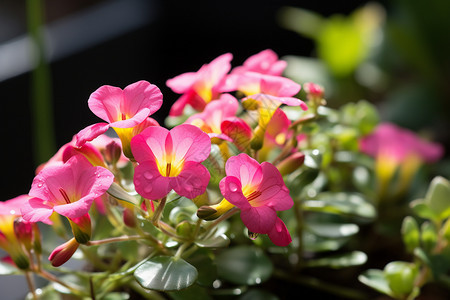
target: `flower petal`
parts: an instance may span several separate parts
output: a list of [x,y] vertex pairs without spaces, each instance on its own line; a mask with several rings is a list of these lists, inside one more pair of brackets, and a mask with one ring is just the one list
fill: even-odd
[[263,177],[260,184],[257,189],[261,192],[261,196],[254,200],[260,202],[258,206],[261,205],[268,205],[272,207],[277,211],[281,211],[289,209],[293,206],[293,201],[289,194],[289,191],[285,185],[284,181],[280,173],[276,167],[271,164],[267,162],[263,162],[261,166]]
[[251,232],[265,234],[269,233],[275,225],[277,217],[276,211],[272,207],[266,206],[262,206],[258,207],[251,207],[247,209],[241,209],[241,218],[244,224]]
[[143,162],[149,160],[157,160],[162,161],[165,153],[165,143],[167,136],[170,132],[166,128],[157,126],[150,126],[142,131],[141,133],[132,138],[131,143],[131,148],[134,158],[139,162]]
[[242,190],[242,186],[240,181],[237,177],[231,176],[227,176],[221,180],[219,186],[222,194],[226,200],[241,209],[245,209],[251,207],[248,201],[243,194]]
[[120,119],[121,114],[120,110],[123,97],[123,92],[120,88],[108,85],[104,85],[99,88],[94,92],[90,96],[88,100],[88,105],[91,111],[97,116],[107,122],[110,123],[117,121]]
[[170,185],[179,195],[192,199],[204,193],[209,182],[210,175],[206,167],[199,163],[195,162],[186,162],[183,169],[179,175],[170,179]]
[[86,142],[94,140],[96,138],[107,131],[109,129],[110,125],[107,123],[97,123],[92,125],[91,125],[83,129],[75,136],[76,142],[75,147],[79,147],[83,146]]
[[189,124],[183,124],[173,128],[170,132],[172,138],[173,144],[173,148],[175,156],[174,160],[174,164],[176,164],[182,160],[186,161],[201,162],[205,160],[209,156],[211,149],[211,142],[209,136],[197,127]]
[[286,226],[283,221],[279,218],[277,218],[275,225],[272,229],[268,234],[268,236],[275,245],[279,246],[284,247],[288,245],[292,242],[292,239],[288,230]]
[[227,160],[225,168],[227,176],[232,176],[237,177],[240,181],[243,187],[250,185],[255,186],[259,185],[260,180],[262,175],[259,163],[254,159],[246,154],[242,153],[232,157]]
[[36,222],[40,221],[49,224],[53,223],[49,219],[53,212],[53,208],[43,203],[41,199],[37,198],[32,198],[22,205],[21,211],[23,219],[29,222]]
[[162,176],[159,172],[156,162],[147,160],[141,163],[135,168],[134,178],[134,182],[135,188],[138,193],[145,198],[152,200],[157,200],[165,196],[169,193],[171,189],[170,184],[170,178]]
[[161,92],[157,86],[149,83],[149,82],[142,80],[135,83],[129,85],[125,88],[123,92],[124,96],[124,100],[121,106],[121,111],[131,116],[138,114],[141,110],[148,109],[148,113],[145,117],[154,113],[161,107],[163,100],[163,96]]

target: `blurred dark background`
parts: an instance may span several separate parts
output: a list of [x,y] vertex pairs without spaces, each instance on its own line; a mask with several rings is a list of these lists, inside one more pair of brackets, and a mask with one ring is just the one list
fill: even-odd
[[[162,124],[171,104],[179,97],[165,86],[165,80],[185,72],[198,70],[201,66],[223,53],[230,52],[234,55],[233,66],[239,65],[249,56],[270,47],[280,56],[295,55],[308,57],[316,55],[314,41],[293,31],[281,27],[279,20],[279,10],[285,6],[301,7],[326,17],[336,14],[347,15],[368,1],[291,1],[269,0],[188,1],[136,0],[129,1],[103,0],[72,0],[68,1],[48,0],[43,2],[44,21],[50,38],[48,55],[51,83],[56,149],[70,141],[73,135],[86,126],[102,121],[91,113],[87,105],[89,95],[102,85],[107,84],[122,87],[141,79],[147,80],[161,88],[164,98],[164,105],[153,117]],[[4,0],[0,2],[0,66],[8,64],[13,70],[1,75],[0,84],[2,115],[6,119],[2,128],[3,161],[2,166],[2,201],[29,192],[35,168],[41,162],[33,158],[32,115],[30,102],[32,76],[21,51],[26,43],[22,40],[27,33],[26,1]],[[404,0],[390,2],[378,1],[389,16],[398,12]],[[5,51],[5,45],[18,44],[18,50]],[[375,94],[374,101],[379,101],[382,94]],[[404,76],[415,76],[407,72]],[[447,136],[441,135],[442,142]],[[424,102],[429,101],[425,96]]]

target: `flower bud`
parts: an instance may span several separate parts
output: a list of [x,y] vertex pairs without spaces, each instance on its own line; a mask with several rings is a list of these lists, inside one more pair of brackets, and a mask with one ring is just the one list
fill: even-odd
[[14,219],[14,231],[19,243],[23,244],[26,250],[29,251],[32,249],[33,235],[33,223],[28,222],[26,221],[21,217]]
[[225,199],[223,199],[220,203],[210,206],[203,206],[199,208],[197,212],[197,216],[201,219],[207,220],[208,221],[217,219],[217,218],[231,209],[235,206],[229,202]]
[[280,172],[282,176],[284,176],[291,173],[301,166],[304,162],[305,156],[304,154],[300,152],[296,152],[286,158],[277,165],[277,168]]
[[69,219],[69,220],[74,236],[78,243],[83,244],[87,243],[90,239],[91,238],[92,230],[91,222],[89,214],[87,213],[81,217]]
[[121,156],[122,150],[120,144],[115,141],[112,141],[108,144],[107,144],[103,152],[104,157],[107,163],[114,165],[118,162]]
[[54,267],[59,267],[70,259],[78,248],[79,244],[74,237],[67,242],[55,248],[48,258],[51,263]]
[[134,208],[124,208],[123,215],[123,221],[125,225],[131,228],[133,228],[137,226],[137,221]]

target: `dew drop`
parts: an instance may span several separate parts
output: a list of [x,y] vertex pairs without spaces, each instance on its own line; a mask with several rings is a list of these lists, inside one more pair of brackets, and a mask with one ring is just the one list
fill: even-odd
[[238,189],[238,185],[236,183],[230,182],[229,184],[229,188],[232,192],[236,192]]
[[146,178],[148,180],[152,179],[153,177],[152,173],[150,171],[146,171],[145,173],[144,171],[144,178]]
[[43,183],[39,182],[37,185],[38,188],[41,188],[43,185]]
[[191,192],[193,190],[193,186],[189,185],[186,185],[185,188],[188,192]]
[[147,193],[151,192],[152,190],[152,186],[151,185],[147,185],[144,189],[144,192]]
[[139,186],[141,184],[140,180],[135,178],[134,181],[135,186]]

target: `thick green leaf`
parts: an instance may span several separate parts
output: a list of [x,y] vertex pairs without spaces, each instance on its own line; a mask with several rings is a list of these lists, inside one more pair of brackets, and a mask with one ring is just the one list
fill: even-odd
[[229,245],[230,241],[228,237],[224,234],[219,234],[221,235],[218,235],[203,239],[195,242],[198,246],[208,248],[217,248],[226,247]]
[[270,260],[260,248],[248,246],[240,246],[225,250],[218,256],[216,261],[218,268],[218,273],[220,277],[237,284],[255,285],[267,280],[271,275],[273,270],[273,266]]
[[369,219],[374,219],[376,216],[376,211],[373,205],[366,200],[362,195],[354,193],[348,193],[340,192],[336,193],[330,192],[324,192],[318,195],[317,200],[308,200],[303,202],[303,206],[304,210],[311,211],[330,213],[341,215],[347,215],[356,216]]
[[306,264],[309,267],[329,267],[334,269],[338,269],[347,267],[356,266],[364,264],[367,260],[367,255],[360,251],[353,251],[353,252],[335,255],[318,259],[309,260]]
[[438,236],[437,230],[433,224],[427,221],[422,224],[421,229],[421,240],[425,251],[430,252],[433,250],[437,242]]
[[112,184],[107,191],[108,194],[117,199],[120,200],[130,203],[134,205],[138,205],[139,202],[137,198],[127,192],[121,187],[116,183],[113,182]]
[[358,278],[358,280],[364,284],[372,288],[381,293],[391,296],[393,295],[393,293],[389,286],[388,281],[386,280],[384,272],[381,270],[374,269],[370,269],[361,274]]
[[414,212],[416,214],[420,217],[426,219],[435,220],[439,218],[437,214],[427,205],[423,199],[417,199],[419,200],[415,200],[410,203],[411,208]]
[[414,288],[414,284],[419,271],[418,266],[414,264],[401,261],[394,261],[386,265],[384,269],[384,276],[388,283],[390,290],[396,295],[403,298],[408,295],[412,292]]
[[412,253],[412,252],[415,248],[420,246],[420,234],[418,225],[415,219],[410,216],[407,216],[403,221],[401,230],[402,234],[403,241],[405,245],[408,252]]
[[425,202],[430,208],[433,212],[439,216],[441,220],[446,218],[450,216],[450,182],[442,177],[438,176],[433,179],[431,183],[425,198]]
[[158,256],[148,260],[138,267],[134,273],[135,278],[143,288],[162,291],[172,291],[184,289],[192,285],[197,278],[198,274],[197,269],[182,259],[178,258],[163,256]]
[[192,255],[188,258],[188,262],[194,266],[198,271],[198,275],[196,283],[201,286],[209,287],[213,287],[213,283],[217,278],[217,267],[215,262],[211,257],[211,253],[206,249],[199,249]]
[[190,299],[201,300],[212,300],[211,296],[208,295],[207,291],[203,288],[197,285],[193,285],[188,288],[183,290],[170,292],[168,293],[171,299],[178,300],[186,300]]
[[[319,252],[334,251],[340,249],[348,240],[348,238],[334,238],[336,239],[329,238],[324,238],[311,233],[307,231],[303,231],[303,246],[305,251],[314,252]],[[294,240],[296,239],[294,236]]]
[[355,224],[347,223],[349,224],[329,223],[309,223],[305,226],[312,232],[320,236],[333,238],[346,237],[351,236],[355,234],[359,231],[359,227]]

